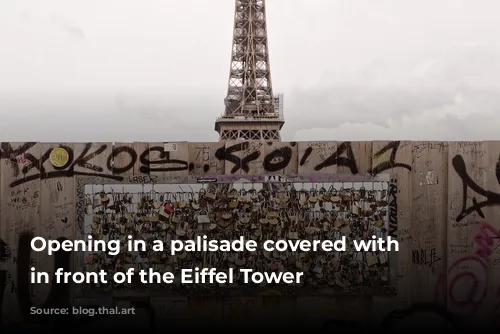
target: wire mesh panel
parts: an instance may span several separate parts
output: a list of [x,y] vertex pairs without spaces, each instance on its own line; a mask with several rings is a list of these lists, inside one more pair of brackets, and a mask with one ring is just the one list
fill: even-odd
[[[88,240],[120,240],[122,251],[114,256],[102,251],[87,252],[76,261],[81,270],[89,272],[105,269],[109,274],[130,268],[150,270],[161,273],[173,273],[177,279],[171,284],[141,284],[138,279],[130,284],[87,285],[82,288],[79,294],[100,294],[123,289],[138,289],[156,294],[231,294],[254,293],[271,286],[283,293],[305,294],[318,292],[336,294],[381,294],[394,293],[394,270],[391,270],[388,252],[375,250],[359,251],[354,250],[354,241],[380,239],[386,240],[388,235],[394,232],[389,222],[391,182],[388,176],[337,176],[311,177],[256,176],[235,180],[220,178],[172,180],[151,184],[100,183],[96,177],[80,178],[77,183],[80,214],[77,238]],[[231,275],[233,283],[181,284],[179,278],[182,269],[213,268]],[[252,269],[256,272],[279,273],[303,273],[300,282],[291,284],[243,282],[243,275],[238,269]],[[256,240],[260,248],[254,252],[198,251],[211,240],[240,240]],[[170,246],[173,240],[191,240],[195,248],[170,255]],[[344,239],[347,247],[345,251],[324,251],[319,243],[325,240],[337,241]],[[265,240],[287,240],[288,250],[266,250],[261,247]],[[129,239],[146,241],[147,249],[134,252],[125,251]],[[309,240],[310,250],[292,248],[298,240]],[[152,251],[153,240],[161,240],[166,249],[162,252]]]

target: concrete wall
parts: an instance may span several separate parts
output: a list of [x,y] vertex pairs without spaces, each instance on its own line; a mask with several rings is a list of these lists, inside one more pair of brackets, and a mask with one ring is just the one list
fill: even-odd
[[[136,183],[148,183],[148,176],[169,176],[239,174],[265,174],[392,173],[397,176],[398,190],[397,200],[398,234],[401,247],[398,259],[399,292],[397,304],[406,305],[410,303],[433,302],[445,305],[454,313],[465,314],[478,310],[494,313],[500,299],[500,238],[498,217],[500,200],[500,142],[338,142],[325,142],[287,142],[277,143],[255,142],[197,143],[179,142],[169,146],[169,152],[164,152],[164,143],[1,143],[1,200],[0,237],[5,246],[4,263],[9,272],[3,297],[4,313],[19,308],[25,310],[30,303],[40,305],[49,298],[50,287],[43,285],[32,287],[31,295],[25,279],[17,279],[20,265],[17,261],[23,242],[22,233],[29,232],[53,239],[61,237],[72,238],[75,232],[76,205],[74,175],[93,175]],[[70,155],[66,165],[57,169],[50,161],[51,150],[62,146]],[[40,269],[53,267],[54,258],[37,254],[31,258]],[[378,300],[368,299],[367,310]],[[316,300],[313,306],[321,307]]]

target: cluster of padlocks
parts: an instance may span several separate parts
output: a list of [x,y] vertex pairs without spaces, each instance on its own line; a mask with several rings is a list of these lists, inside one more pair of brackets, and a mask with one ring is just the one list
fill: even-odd
[[184,268],[216,267],[220,272],[228,269],[248,268],[263,272],[275,271],[304,272],[305,280],[299,285],[345,289],[357,286],[381,286],[388,283],[389,271],[387,253],[356,252],[352,246],[352,240],[369,239],[373,236],[385,237],[387,232],[388,191],[382,187],[376,190],[372,184],[369,189],[329,185],[315,184],[311,189],[301,188],[296,184],[283,184],[277,187],[265,186],[259,190],[253,187],[236,189],[229,184],[213,184],[209,187],[187,192],[120,192],[98,191],[86,194],[86,216],[90,226],[89,233],[96,239],[120,239],[125,246],[128,236],[146,241],[151,247],[153,240],[161,240],[168,246],[171,240],[192,240],[204,234],[210,239],[231,240],[241,237],[258,241],[286,239],[291,240],[337,240],[346,237],[348,248],[346,252],[292,252],[266,251],[229,253],[225,252],[184,252],[171,257],[168,250],[161,252],[146,251],[134,253],[126,252],[113,256],[97,253],[88,254],[86,258],[86,270],[92,271],[102,269],[113,271],[127,266],[150,267],[158,271],[178,272]]

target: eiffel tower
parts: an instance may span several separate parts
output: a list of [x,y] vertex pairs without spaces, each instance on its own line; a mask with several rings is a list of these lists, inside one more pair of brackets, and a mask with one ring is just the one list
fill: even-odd
[[216,120],[215,129],[219,134],[220,141],[233,140],[252,140],[281,141],[280,131],[284,124],[282,109],[283,95],[274,96],[271,81],[266,19],[265,0],[236,0],[232,51],[227,95],[225,99],[225,110],[222,116]]

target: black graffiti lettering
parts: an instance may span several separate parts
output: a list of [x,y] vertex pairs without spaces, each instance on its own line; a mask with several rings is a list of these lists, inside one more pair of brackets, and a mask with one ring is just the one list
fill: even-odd
[[[74,153],[73,149],[67,146],[63,145],[58,146],[67,151],[69,156],[67,164],[65,166],[59,167],[54,166],[55,171],[60,171],[68,169],[68,173],[69,172],[73,171],[75,166],[77,166],[91,170],[97,172],[102,172],[104,171],[102,167],[93,165],[88,163],[88,161],[99,155],[107,149],[107,145],[102,145],[99,149],[92,153],[88,154],[92,146],[92,143],[87,143],[83,151],[78,158],[74,159]],[[28,152],[25,156],[26,160],[30,162],[23,168],[23,174],[27,174],[31,169],[36,168],[40,172],[42,179],[47,174],[45,169],[43,165],[47,160],[49,160],[52,149],[48,149],[42,156],[39,160]]]
[[[355,157],[352,148],[351,142],[344,142],[338,146],[337,151],[328,158],[323,162],[319,164],[315,167],[315,171],[319,171],[323,169],[334,165],[341,166],[345,166],[349,168],[352,174],[358,173],[358,170]],[[345,151],[346,157],[341,156]],[[300,160],[305,162],[304,157]]]
[[[104,144],[91,153],[93,143],[86,143],[84,148],[80,155],[75,158],[74,151],[70,146],[58,145],[67,151],[69,156],[67,164],[61,167],[53,166],[54,171],[47,171],[44,165],[50,158],[52,147],[46,151],[38,158],[26,151],[37,144],[29,142],[13,150],[9,143],[2,143],[1,158],[6,159],[11,162],[14,169],[14,176],[20,175],[17,156],[22,155],[27,163],[23,166],[22,173],[25,175],[33,169],[37,169],[37,173],[17,179],[10,184],[11,188],[38,179],[50,179],[63,177],[84,176],[93,176],[106,178],[122,182],[124,178],[121,175],[132,169],[137,161],[138,157],[138,153],[131,147],[125,146],[114,148],[106,160],[106,168],[88,162],[106,151],[108,145]],[[147,149],[140,155],[141,166],[139,170],[143,173],[157,172],[182,171],[192,169],[194,165],[182,160],[170,158],[170,152],[164,152],[163,148],[158,146]],[[114,167],[113,163],[119,154],[124,154],[130,156],[125,158],[127,162],[123,167]],[[160,160],[150,161],[150,152],[160,152]],[[76,166],[88,170],[88,172],[79,170],[75,171]],[[150,168],[155,165],[160,167]]]
[[[84,176],[91,176],[102,177],[114,180],[120,181],[124,180],[122,176],[109,174],[104,173],[104,168],[90,164],[88,161],[101,154],[106,150],[107,145],[103,145],[93,153],[88,153],[92,147],[92,143],[87,143],[84,150],[82,152],[75,160],[73,148],[63,145],[58,146],[67,150],[69,156],[67,164],[60,168],[54,167],[55,171],[47,172],[43,165],[47,161],[49,160],[52,149],[49,149],[38,159],[29,154],[26,154],[26,159],[31,162],[23,168],[23,173],[26,173],[33,168],[36,168],[39,172],[38,174],[30,175],[14,181],[10,183],[10,187],[15,187],[20,185],[37,179],[41,179],[43,180],[63,177]],[[93,172],[75,171],[75,165],[87,169]]]
[[496,178],[498,183],[500,184],[500,154],[497,160],[497,162],[495,166],[495,172]]
[[[481,187],[468,175],[465,162],[461,155],[457,155],[451,160],[455,171],[462,181],[462,208],[459,214],[456,218],[456,222],[459,222],[473,212],[477,212],[481,218],[485,219],[485,216],[481,209],[485,207],[500,204],[500,194],[486,190]],[[472,206],[467,207],[468,190],[469,188],[479,195],[486,197],[485,201],[478,202],[475,196],[472,199]],[[497,174],[497,180],[499,177],[499,168],[500,156],[496,166]]]
[[397,180],[395,180],[395,179],[391,181],[389,188],[389,192],[388,194],[390,198],[389,205],[389,236],[396,239],[398,227],[398,219],[397,196]]
[[41,176],[40,174],[34,175],[21,179],[14,181],[10,183],[10,187],[15,187],[20,185],[40,178],[41,180],[50,179],[67,177],[80,176],[90,176],[101,177],[110,179],[118,181],[123,181],[124,178],[121,176],[107,174],[95,173],[78,172],[72,171],[55,171],[53,172],[48,172]]
[[74,169],[75,166],[77,166],[91,170],[97,172],[101,173],[105,170],[101,167],[89,163],[89,159],[90,160],[99,155],[107,149],[107,145],[103,144],[99,149],[92,153],[88,153],[92,147],[92,143],[87,143],[83,151],[78,158],[77,157],[71,166],[70,165],[70,170]]
[[24,154],[31,148],[33,147],[38,143],[34,142],[27,142],[24,144],[15,149],[14,150],[10,144],[11,143],[8,143],[2,142],[1,146],[2,152],[1,150],[0,157],[3,159],[10,159],[11,162],[16,162],[17,164],[17,160],[16,157],[20,155]]
[[22,171],[25,176],[30,170],[34,168],[38,171],[40,175],[44,175],[45,174],[45,170],[43,164],[43,163],[49,159],[50,155],[50,150],[49,150],[39,159],[34,156],[33,155],[28,153],[25,155],[26,159],[26,160],[30,162],[28,164],[24,166]]
[[[97,172],[103,172],[104,170],[102,167],[91,164],[88,161],[101,154],[107,149],[107,145],[103,145],[93,153],[88,153],[92,147],[92,143],[87,143],[85,147],[80,156],[74,159],[74,153],[73,149],[67,146],[63,145],[58,146],[67,151],[69,156],[68,161],[65,166],[59,167],[54,166],[54,169],[60,171],[68,168],[68,171],[73,171],[76,165],[77,166],[84,168]],[[43,165],[50,157],[52,149],[49,149],[42,155],[41,159],[37,159],[33,156],[27,153],[26,158],[30,163],[22,169],[24,174],[33,168],[37,168],[42,176],[46,173],[45,169]]]
[[[39,173],[37,174],[28,176],[21,180],[17,180],[11,184],[11,188],[16,186],[39,178],[43,179],[47,179],[51,178],[52,173],[58,173],[59,171],[51,172],[47,173],[44,166],[43,166],[45,162],[49,160],[52,149],[48,149],[39,159],[31,155],[26,157],[28,161],[31,161],[28,165],[23,168],[23,174],[27,174],[31,169],[36,168]],[[69,158],[67,163],[62,170],[66,167],[72,162],[73,158],[73,150],[67,146],[61,145],[58,147],[64,148],[68,153]]]
[[26,152],[32,147],[36,145],[36,142],[28,142],[15,149],[13,149],[10,143],[1,143],[1,150],[0,155],[1,159],[7,159],[10,163],[13,169],[13,173],[15,177],[19,176],[20,172],[17,156],[26,155]]
[[247,173],[251,170],[250,169],[249,163],[258,159],[261,153],[259,151],[255,151],[244,158],[240,158],[236,155],[234,153],[243,151],[249,148],[249,142],[242,142],[227,148],[223,147],[219,148],[215,153],[215,157],[219,160],[232,162],[235,166],[233,167],[230,173],[233,174],[241,169]]
[[[138,157],[136,152],[133,148],[126,146],[122,146],[117,148],[113,148],[112,154],[108,157],[107,162],[107,167],[108,169],[113,171],[114,174],[121,174],[126,172],[133,168],[136,162]],[[123,153],[128,154],[130,161],[127,165],[123,166],[125,167],[120,167],[112,166],[112,160],[113,162],[116,158],[118,156]]]
[[[47,173],[44,167],[44,163],[49,160],[52,149],[48,149],[39,159],[30,154],[26,154],[26,158],[30,163],[23,167],[23,174],[27,174],[31,169],[36,168],[39,172],[39,174],[29,176],[24,179],[30,181],[34,179],[40,178],[44,179],[46,178],[51,178],[45,176],[51,173]],[[54,167],[55,171],[60,171],[65,169],[72,163],[74,156],[73,150],[71,148],[64,145],[60,145],[58,146],[64,149],[68,152],[68,161],[65,166],[59,167]]]
[[423,249],[417,250],[412,250],[412,263],[414,264],[426,266],[430,267],[435,263],[441,260],[441,258],[437,256],[436,249],[432,248],[428,254],[428,251]]
[[304,152],[304,153],[299,163],[301,165],[299,166],[303,166],[306,163],[308,158],[311,154],[313,152],[313,148],[312,147],[308,147]]
[[376,153],[374,154],[374,158],[378,158],[387,151],[392,150],[388,161],[381,162],[370,171],[371,174],[376,175],[382,172],[393,168],[400,167],[407,169],[409,171],[413,170],[410,165],[404,163],[400,163],[396,162],[396,157],[401,141],[392,141]]
[[85,191],[84,193],[85,186],[80,182],[76,182],[77,203],[76,206],[76,222],[77,220],[78,233],[83,233],[84,228],[84,224],[85,218],[84,220],[86,202],[85,201]]
[[141,175],[137,176],[130,176],[129,175],[128,180],[130,183],[139,184],[152,183],[156,183],[158,177],[153,175],[153,176],[144,175]]
[[273,172],[281,170],[287,167],[291,160],[292,156],[292,149],[289,147],[284,147],[282,148],[276,149],[267,155],[264,159],[263,166],[266,171]]
[[[164,148],[160,146],[150,147],[149,150],[146,150],[141,154],[140,159],[142,165],[140,168],[141,173],[160,172],[181,171],[188,170],[189,166],[188,162],[182,160],[170,158],[170,152],[164,150]],[[159,152],[160,160],[151,161],[151,152]],[[155,168],[151,168],[151,165],[169,165],[163,167]]]
[[488,205],[487,200],[480,203],[477,201],[476,197],[472,197],[472,206],[467,208],[468,188],[470,188],[478,194],[484,196],[488,199],[488,191],[484,190],[478,185],[475,182],[467,173],[465,162],[461,155],[456,155],[452,160],[452,164],[457,175],[461,178],[462,182],[462,208],[459,214],[456,218],[456,221],[459,222],[468,215],[473,212],[477,212],[481,218],[485,218],[484,214],[480,208],[484,207]]

